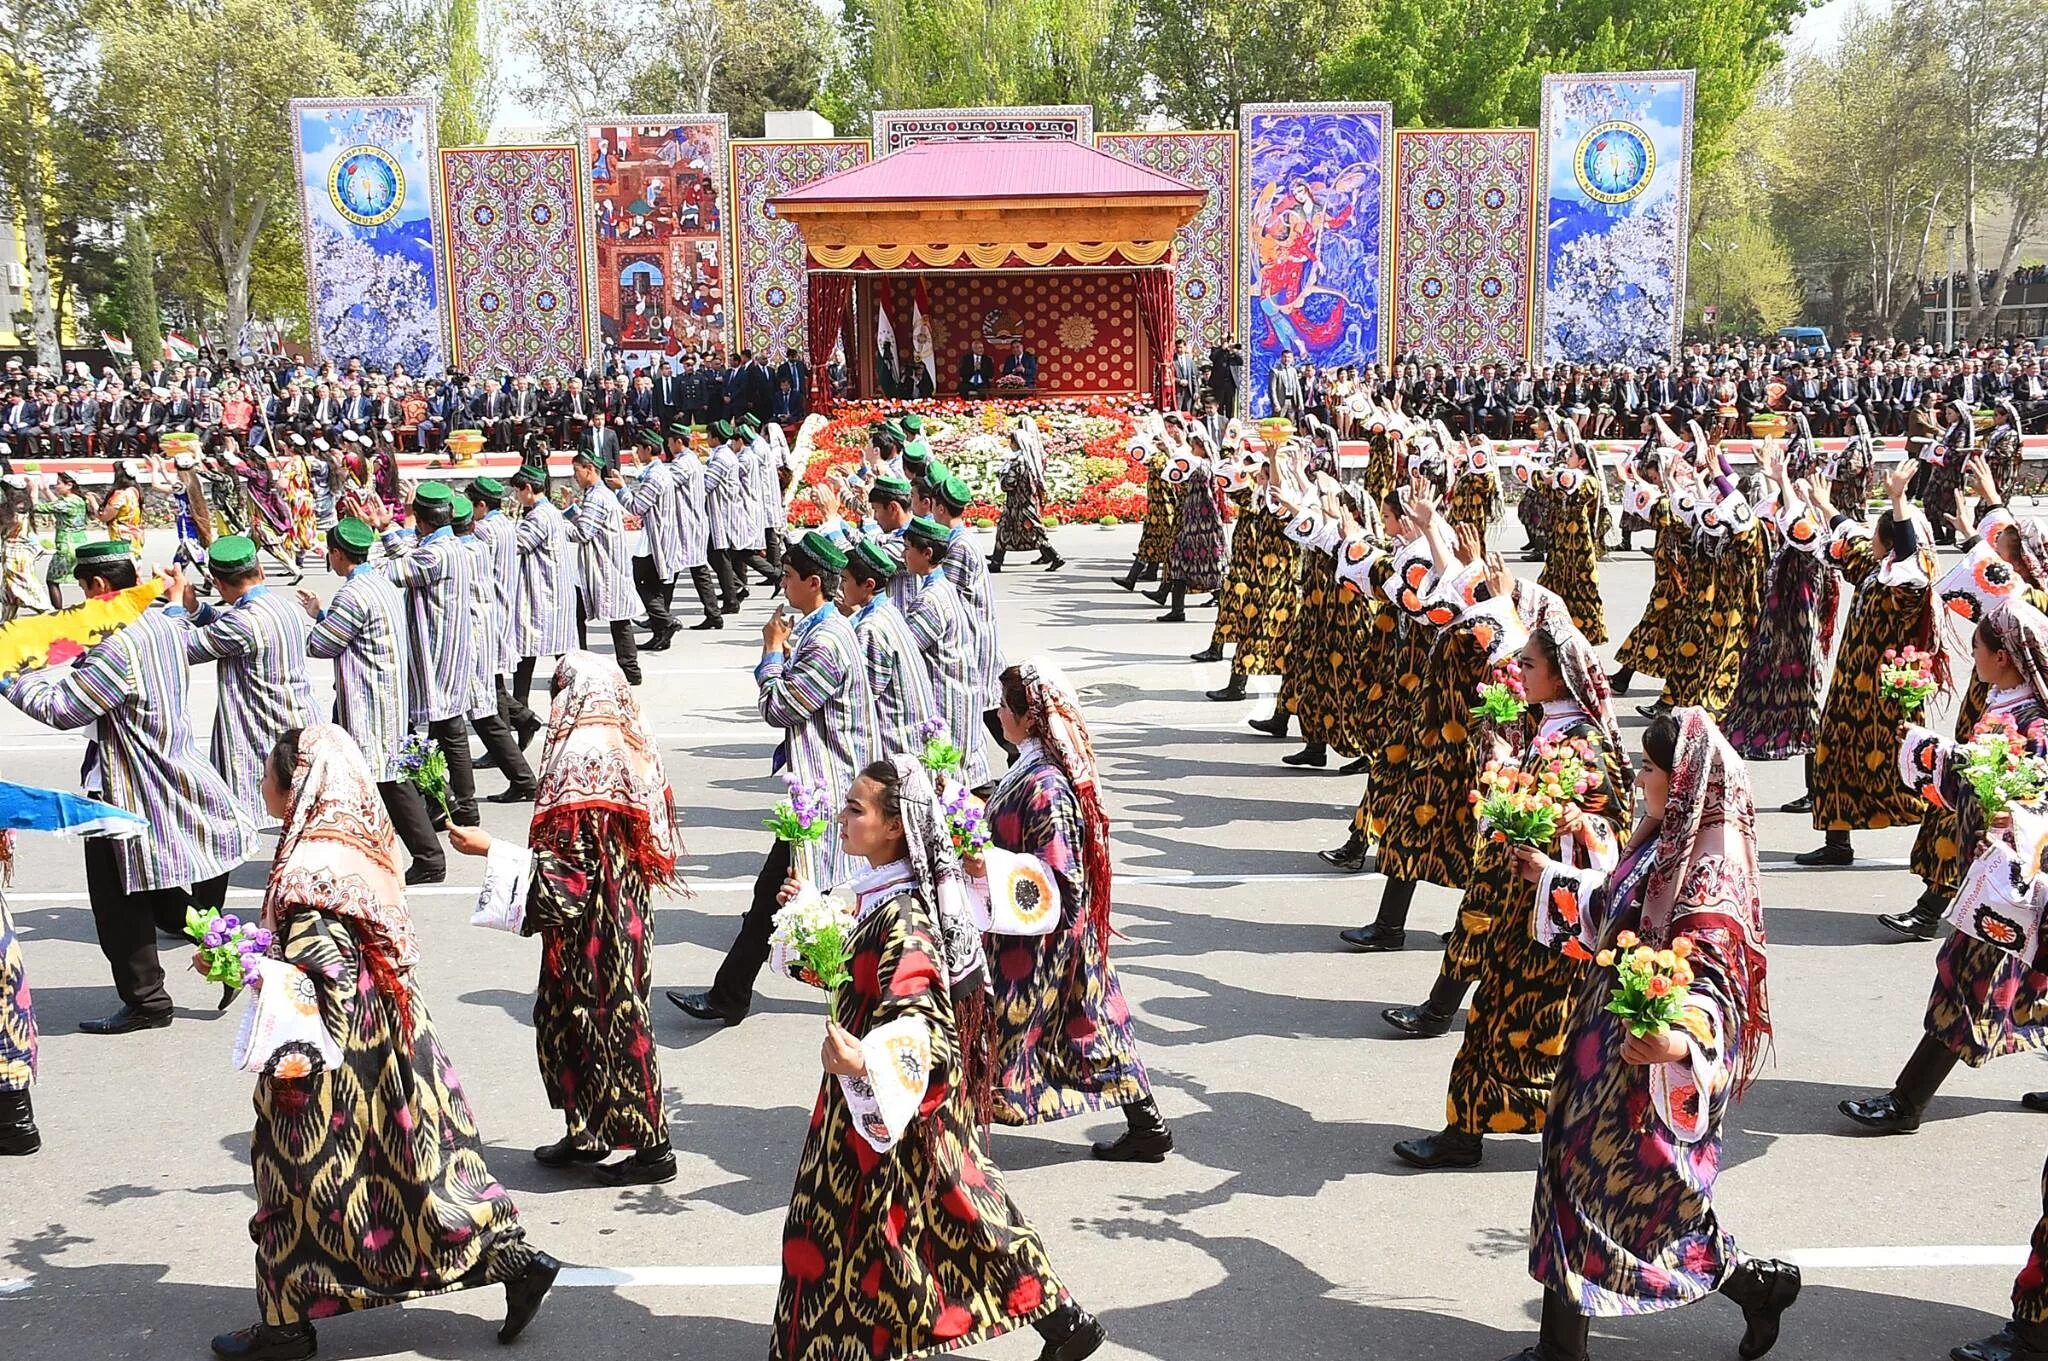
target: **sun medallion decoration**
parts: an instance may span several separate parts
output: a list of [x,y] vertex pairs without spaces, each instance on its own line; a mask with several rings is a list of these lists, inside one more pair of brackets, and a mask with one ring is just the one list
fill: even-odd
[[1085,352],[1094,346],[1097,336],[1097,326],[1093,319],[1076,314],[1063,318],[1058,329],[1058,339],[1064,349],[1074,352]]

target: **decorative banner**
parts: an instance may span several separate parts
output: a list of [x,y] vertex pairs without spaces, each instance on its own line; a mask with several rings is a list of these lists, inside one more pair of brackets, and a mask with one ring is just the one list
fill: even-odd
[[587,332],[584,240],[579,147],[566,144],[448,149],[441,150],[442,237],[449,278],[450,367],[470,373],[565,374],[585,367]]
[[1684,71],[1596,75],[1547,75],[1543,82],[1540,183],[1545,186],[1544,298],[1540,332],[1546,361],[1625,360],[1636,363],[1677,352],[1681,339],[1689,208],[1689,172],[1695,73]]
[[1238,213],[1237,190],[1238,134],[1234,131],[1208,132],[1104,133],[1095,136],[1097,149],[1209,191],[1202,210],[1175,235],[1175,274],[1177,331],[1201,360],[1210,348],[1222,344],[1236,330],[1238,313]]
[[1393,253],[1394,354],[1428,363],[1511,363],[1526,360],[1532,350],[1537,135],[1534,129],[1454,130],[1403,130],[1395,134],[1394,177],[1397,220]]
[[804,243],[796,227],[774,215],[770,200],[835,174],[866,164],[870,157],[866,138],[798,141],[734,141],[731,145],[731,176],[736,206],[734,241],[735,347],[779,356],[791,345],[807,356],[808,303]]
[[1318,366],[1367,365],[1385,360],[1391,329],[1382,311],[1388,287],[1390,215],[1385,204],[1391,157],[1392,105],[1380,103],[1252,104],[1241,107],[1243,170],[1240,183],[1245,230],[1243,329],[1248,407],[1254,416],[1270,413],[1269,378],[1284,345],[1303,363]]
[[[959,388],[959,363],[975,333],[982,337],[986,350],[1000,361],[1009,355],[1011,340],[1021,337],[1037,364],[1038,397],[1133,393],[1144,387],[1134,271],[1061,270],[1057,272],[941,273],[919,275],[930,304],[929,322],[938,397],[953,397]],[[912,336],[913,287],[901,280],[889,295],[892,331],[907,342]]]
[[919,142],[938,140],[988,139],[1067,140],[1089,145],[1093,136],[1093,106],[1029,106],[1008,108],[942,109],[876,112],[872,116],[873,147],[877,158]]
[[340,362],[359,357],[370,367],[402,365],[414,375],[441,371],[445,349],[441,307],[442,283],[435,245],[436,112],[432,99],[293,99],[288,106],[300,191],[312,347],[318,356]]
[[585,150],[590,181],[586,245],[590,268],[591,357],[599,363],[616,362],[626,372],[655,367],[689,349],[723,350],[727,342],[726,294],[725,177],[729,166],[725,114],[624,117],[586,127]]

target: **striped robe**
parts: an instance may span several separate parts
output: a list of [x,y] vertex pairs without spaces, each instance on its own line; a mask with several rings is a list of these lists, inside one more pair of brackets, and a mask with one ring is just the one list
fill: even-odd
[[765,537],[749,499],[749,484],[740,456],[728,443],[713,447],[705,469],[710,547],[717,549],[762,549],[765,545]]
[[[787,778],[822,791],[832,808],[839,807],[858,772],[883,752],[861,643],[851,623],[828,602],[798,624],[789,640],[787,654],[769,654],[757,664],[758,709],[765,722],[785,732],[776,754],[776,769],[786,771]],[[829,835],[818,845],[816,869],[821,886],[844,882],[865,866],[865,861],[842,852],[837,836]]]
[[779,475],[779,463],[765,437],[756,437],[741,456],[753,511],[760,529],[764,532],[781,530],[785,518]]
[[494,676],[509,676],[515,671],[519,657],[514,645],[513,615],[517,591],[519,561],[516,541],[517,529],[515,522],[501,511],[494,510],[475,524],[475,538],[489,544],[491,550],[485,565],[494,593],[497,651],[493,666]]
[[903,614],[887,596],[879,596],[851,616],[854,628],[861,642],[877,714],[883,755],[919,754],[924,746],[916,731],[937,712],[931,677],[918,643]]
[[919,593],[920,580],[904,569],[904,531],[900,529],[894,531],[880,530],[871,537],[889,556],[898,568],[887,584],[889,597],[899,611],[907,616]]
[[644,544],[656,578],[664,582],[673,581],[681,570],[682,536],[680,497],[676,476],[670,464],[658,460],[645,466],[638,481],[628,485],[616,495],[625,512],[641,518]]
[[192,885],[227,873],[248,858],[256,841],[256,821],[236,804],[220,774],[198,755],[190,723],[186,647],[190,627],[162,611],[151,611],[91,648],[67,669],[36,672],[23,678],[7,692],[18,709],[47,726],[67,730],[93,725],[98,769],[86,792],[148,819],[150,834],[113,843],[128,893]]
[[420,541],[388,530],[382,538],[389,556],[383,565],[393,582],[407,593],[408,701],[410,723],[418,726],[466,715],[472,707],[477,641],[471,612],[475,558],[449,527],[442,527]]
[[372,564],[357,567],[336,593],[307,638],[310,656],[335,660],[335,722],[356,740],[378,781],[397,780],[396,758],[409,732],[406,678],[407,654],[405,600],[397,587]]
[[475,641],[473,682],[470,693],[469,715],[473,718],[495,717],[497,662],[503,646],[503,629],[499,622],[496,587],[493,578],[497,568],[495,544],[489,539],[473,532],[467,537],[458,536],[457,542],[466,548],[472,558],[471,599],[471,619]]
[[587,621],[605,624],[619,620],[633,620],[642,607],[632,581],[631,558],[623,508],[611,490],[600,482],[585,489],[575,514],[566,516],[569,536],[579,544],[579,588]]
[[186,650],[188,663],[216,662],[219,687],[210,747],[210,760],[226,782],[237,805],[261,825],[268,820],[261,789],[263,767],[278,738],[286,731],[315,723],[315,704],[306,672],[307,638],[311,620],[294,597],[257,585],[224,610],[205,604],[194,616],[176,608],[165,612],[188,623]]
[[931,687],[949,736],[964,752],[962,779],[971,790],[986,784],[990,778],[975,659],[971,647],[969,615],[956,589],[939,570],[922,580],[920,591],[907,616],[908,626],[920,649],[929,671]]
[[939,567],[958,592],[967,613],[969,636],[975,659],[976,694],[983,713],[998,707],[1000,700],[1000,675],[1004,668],[997,630],[997,622],[991,582],[982,550],[970,527],[963,523],[954,527],[947,552]]
[[523,513],[516,526],[515,547],[518,563],[518,585],[515,593],[512,638],[512,654],[520,659],[562,655],[576,648],[577,561],[569,540],[566,520],[553,503],[543,497]]
[[680,543],[675,568],[680,573],[708,565],[709,527],[707,505],[706,474],[704,464],[694,453],[685,451],[668,464],[677,488],[677,515]]

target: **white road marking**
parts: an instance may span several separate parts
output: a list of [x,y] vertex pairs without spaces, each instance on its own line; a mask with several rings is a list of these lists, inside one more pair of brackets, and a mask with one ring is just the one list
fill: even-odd
[[640,1286],[649,1287],[696,1287],[777,1286],[782,1272],[777,1265],[696,1267],[664,1266],[622,1268],[566,1267],[556,1279],[560,1286],[611,1288]]
[[2029,1250],[2024,1246],[1910,1246],[1828,1249],[1823,1248],[1794,1250],[1784,1255],[1804,1269],[1821,1270],[1886,1269],[1928,1269],[1950,1267],[2020,1267],[2027,1261]]

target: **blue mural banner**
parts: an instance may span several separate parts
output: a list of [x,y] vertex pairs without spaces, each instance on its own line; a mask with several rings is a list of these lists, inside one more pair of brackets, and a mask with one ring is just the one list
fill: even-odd
[[431,99],[293,99],[288,107],[299,181],[312,344],[319,356],[339,362],[354,358],[384,369],[401,364],[413,375],[438,372],[445,366],[446,344],[440,303],[444,291],[434,221],[437,192],[436,113]]
[[1549,75],[1543,82],[1540,144],[1545,207],[1541,348],[1547,362],[1624,361],[1638,363],[1676,353],[1681,340],[1688,226],[1694,72]]
[[1242,160],[1240,200],[1245,239],[1240,337],[1245,347],[1248,410],[1256,416],[1270,413],[1270,377],[1283,350],[1318,369],[1383,362],[1392,333],[1386,311],[1391,220],[1388,201],[1393,120],[1390,103],[1249,104],[1240,109]]

